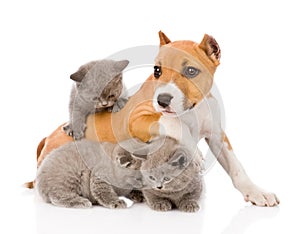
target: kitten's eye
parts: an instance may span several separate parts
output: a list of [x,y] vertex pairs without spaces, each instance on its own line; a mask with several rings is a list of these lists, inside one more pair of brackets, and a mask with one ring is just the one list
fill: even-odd
[[164,177],[164,181],[167,182],[171,180],[172,179],[168,177]]
[[115,95],[109,95],[108,97],[109,99],[114,98],[115,98]]
[[161,67],[162,66],[154,66],[154,77],[158,79],[161,75],[162,74]]
[[98,97],[93,97],[92,99],[93,101],[97,101],[98,99]]
[[155,181],[155,178],[153,176],[149,176],[149,179]]
[[197,76],[200,72],[200,70],[194,67],[190,66],[186,67],[185,67],[183,71],[183,75],[187,78],[193,78]]

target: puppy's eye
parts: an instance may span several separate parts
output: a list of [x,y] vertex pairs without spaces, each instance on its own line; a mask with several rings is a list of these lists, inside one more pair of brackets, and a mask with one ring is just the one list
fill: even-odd
[[154,77],[158,79],[161,75],[162,74],[161,67],[159,66],[154,66]]
[[190,66],[186,67],[185,67],[183,71],[183,75],[187,78],[193,78],[197,76],[200,72],[200,70],[194,67]]
[[109,95],[108,98],[110,99],[115,97],[115,95]]
[[155,181],[155,178],[153,176],[149,176],[149,179]]

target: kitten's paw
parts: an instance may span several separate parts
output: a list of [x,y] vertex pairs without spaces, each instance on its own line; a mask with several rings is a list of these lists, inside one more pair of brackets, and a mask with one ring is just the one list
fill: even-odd
[[120,199],[118,200],[116,200],[109,202],[110,203],[106,206],[109,208],[114,209],[118,209],[127,208],[127,205],[125,201]]
[[87,199],[85,200],[83,200],[80,202],[72,204],[73,206],[71,207],[76,208],[90,208],[92,207],[92,203]]
[[119,98],[115,104],[114,105],[112,109],[112,112],[117,112],[121,110],[126,104],[128,100],[129,99],[123,98]]
[[54,205],[62,207],[71,208],[90,208],[92,207],[92,203],[88,199],[81,197],[77,197],[79,198],[72,198],[68,200],[67,198],[66,200],[52,199],[50,198],[51,203]]
[[154,203],[149,206],[154,210],[159,211],[164,211],[162,212],[168,211],[172,209],[172,205],[170,201],[166,200],[159,200]]
[[145,201],[145,199],[142,192],[138,190],[132,190],[128,196],[128,198],[134,202],[135,203],[141,203]]
[[82,123],[78,121],[74,121],[76,122],[70,123],[67,125],[63,126],[63,128],[69,136],[73,137],[74,140],[79,140],[83,138],[85,134],[86,124]]
[[188,212],[192,213],[190,212],[195,212],[199,210],[200,208],[197,202],[192,200],[186,200],[181,202],[180,203],[180,204],[178,208],[181,211]]
[[79,140],[83,138],[84,136],[84,131],[72,131],[71,136],[72,136],[74,140]]
[[84,132],[82,131],[77,131],[73,130],[71,125],[69,124],[66,125],[62,127],[64,128],[62,128],[65,133],[69,136],[73,137],[74,140],[79,140],[83,138],[84,134]]
[[106,108],[107,112],[111,113],[112,111],[113,113],[113,106]]
[[72,135],[72,130],[70,124],[65,124],[62,128],[65,133],[70,136]]

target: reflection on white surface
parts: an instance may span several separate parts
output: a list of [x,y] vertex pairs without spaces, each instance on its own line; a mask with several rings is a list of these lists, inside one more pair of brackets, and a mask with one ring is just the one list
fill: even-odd
[[[73,233],[71,234],[80,233],[142,233],[167,233],[171,231],[177,233],[183,233],[187,230],[197,233],[201,232],[203,221],[203,213],[199,212],[194,214],[188,214],[176,211],[168,212],[166,213],[153,211],[144,204],[136,204],[126,209],[112,210],[98,206],[95,206],[90,209],[73,209],[56,207],[50,204],[43,203],[42,201],[35,201],[37,233],[49,234],[58,233]],[[191,226],[191,222],[197,221],[195,225]]]
[[[57,207],[43,202],[34,191],[26,190],[18,194],[24,209],[20,209],[18,214],[28,226],[24,229],[24,227],[20,227],[22,231],[36,230],[37,234],[60,233],[65,234],[70,233],[74,234],[79,233],[85,233],[89,234],[98,233],[170,233],[205,233],[215,233],[217,229],[219,233],[226,234],[239,233],[237,234],[247,233],[249,227],[255,226],[257,222],[268,220],[275,225],[277,215],[280,211],[279,207],[272,208],[268,208],[249,206],[239,209],[237,213],[234,209],[227,209],[227,206],[220,207],[218,203],[214,203],[210,198],[206,198],[201,201],[201,210],[195,214],[190,214],[177,211],[163,212],[157,212],[152,210],[145,204],[136,204],[126,209],[116,210],[112,210],[98,206],[88,209],[74,209]],[[227,224],[223,222],[225,220],[230,220]]]
[[293,203],[297,198],[296,194],[292,195],[288,191],[280,193],[281,195],[282,204],[278,207],[271,208],[257,207],[244,203],[239,193],[226,185],[224,190],[222,184],[212,180],[213,179],[221,180],[213,170],[207,180],[207,190],[200,204],[200,211],[192,214],[185,213],[177,211],[161,212],[153,211],[145,204],[133,204],[130,208],[119,210],[112,210],[98,206],[88,209],[75,209],[55,207],[42,201],[38,196],[35,191],[6,184],[5,188],[7,192],[0,193],[2,203],[1,206],[1,213],[4,218],[1,218],[0,233],[61,234],[79,234],[107,233],[154,234],[166,233],[179,234],[219,233],[224,234],[247,234],[251,233],[255,234],[268,233],[299,233],[298,217],[295,213],[299,210],[299,205]]
[[228,234],[237,233],[241,234],[245,233],[248,228],[255,223],[260,220],[268,219],[273,218],[277,215],[279,211],[279,207],[275,207],[269,208],[252,206],[248,206],[243,208],[237,212],[237,214],[232,217],[231,221],[221,234]]

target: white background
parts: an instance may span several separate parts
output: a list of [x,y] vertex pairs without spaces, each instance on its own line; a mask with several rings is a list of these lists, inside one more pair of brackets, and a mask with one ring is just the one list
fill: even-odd
[[[12,1],[0,2],[0,53],[1,149],[0,163],[1,183],[0,233],[179,233],[299,233],[299,150],[299,102],[300,98],[299,73],[299,23],[299,1],[198,1],[100,1]],[[68,76],[82,64],[95,59],[104,58],[123,49],[144,45],[158,45],[158,30],[163,30],[171,40],[187,39],[201,42],[204,32],[213,35],[219,43],[222,51],[221,64],[215,76],[215,81],[222,95],[226,112],[226,130],[237,155],[253,180],[262,187],[275,192],[281,200],[280,206],[275,208],[258,208],[244,202],[242,196],[233,187],[226,173],[216,164],[205,177],[207,189],[200,211],[195,214],[186,214],[175,211],[164,213],[152,211],[144,204],[134,206],[126,210],[110,210],[98,207],[87,210],[80,210],[57,208],[39,200],[33,191],[21,187],[22,183],[35,178],[35,152],[38,142],[68,118],[68,100],[71,82]],[[153,69],[147,69],[126,75],[127,82],[138,83],[146,79]]]

